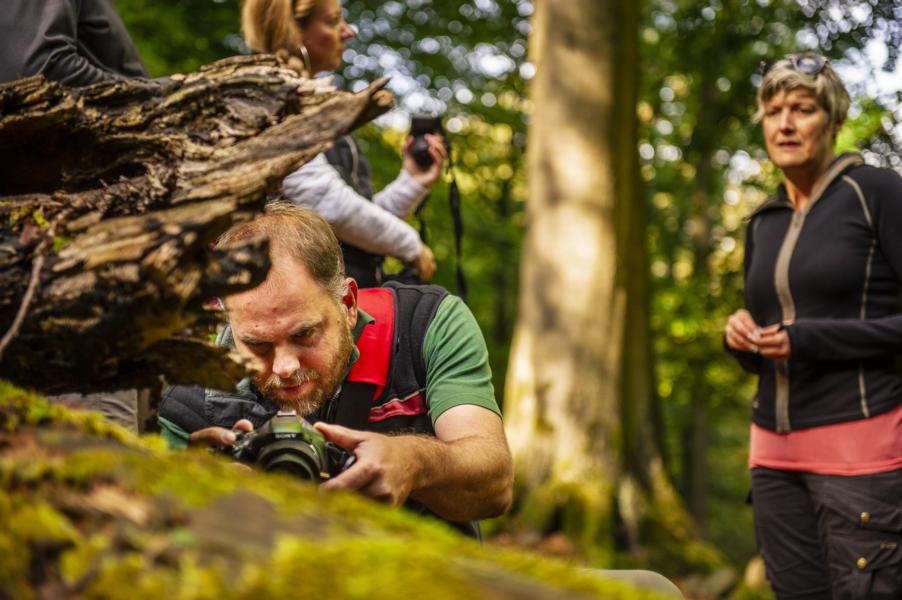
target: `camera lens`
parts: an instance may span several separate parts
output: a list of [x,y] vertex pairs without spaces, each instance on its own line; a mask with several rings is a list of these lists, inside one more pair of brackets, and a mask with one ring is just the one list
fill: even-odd
[[269,445],[261,452],[257,462],[264,471],[286,473],[298,478],[316,481],[321,479],[320,461],[315,451],[309,444],[292,441],[281,441]]
[[428,141],[423,136],[417,136],[414,140],[411,146],[410,151],[412,156],[419,167],[424,170],[428,169],[434,162],[432,156],[428,153],[429,146]]

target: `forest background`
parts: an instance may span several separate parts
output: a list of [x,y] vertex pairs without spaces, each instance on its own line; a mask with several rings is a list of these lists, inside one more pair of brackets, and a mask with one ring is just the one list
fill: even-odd
[[[839,150],[859,149],[870,163],[902,169],[899,120],[902,93],[875,87],[881,71],[894,72],[902,41],[902,3],[881,1],[649,0],[643,3],[639,30],[640,56],[633,68],[639,75],[639,144],[635,151],[648,215],[647,244],[654,388],[663,426],[662,448],[666,469],[705,536],[740,570],[755,552],[747,490],[746,447],[753,380],[721,351],[721,333],[726,316],[742,304],[741,281],[743,219],[779,181],[766,157],[759,130],[751,121],[760,62],[810,48],[829,56],[847,79],[854,98],[850,119],[838,139]],[[529,0],[389,0],[380,3],[345,0],[345,17],[359,32],[345,50],[343,70],[335,76],[341,85],[355,91],[384,74],[392,77],[389,87],[397,96],[397,110],[359,132],[378,189],[396,175],[410,113],[441,113],[453,147],[454,171],[462,193],[464,226],[463,265],[469,284],[469,302],[489,343],[496,388],[502,403],[518,298],[519,255],[526,222],[527,179],[525,155],[530,117],[529,82],[535,74],[528,43],[534,6]],[[118,8],[153,76],[187,72],[219,58],[246,51],[239,32],[240,0],[115,0]],[[440,267],[435,281],[454,290],[454,248],[446,182],[437,186],[421,214]],[[579,84],[580,73],[565,74]]]

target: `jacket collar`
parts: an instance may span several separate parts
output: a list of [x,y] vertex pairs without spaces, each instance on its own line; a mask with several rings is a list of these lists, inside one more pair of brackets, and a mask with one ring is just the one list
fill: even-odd
[[[804,212],[808,213],[827,188],[837,179],[850,169],[865,164],[861,154],[849,152],[840,155],[833,160],[816,184],[810,200],[805,208]],[[759,214],[772,209],[793,208],[786,190],[785,183],[781,182],[775,195],[768,198],[745,219],[750,220]]]

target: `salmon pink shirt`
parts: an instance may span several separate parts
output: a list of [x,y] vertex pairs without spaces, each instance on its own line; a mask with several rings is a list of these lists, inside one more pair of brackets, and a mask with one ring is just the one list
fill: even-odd
[[779,434],[756,425],[751,425],[749,466],[819,474],[852,476],[888,472],[902,468],[902,403],[895,409],[870,418],[791,431],[787,434]]

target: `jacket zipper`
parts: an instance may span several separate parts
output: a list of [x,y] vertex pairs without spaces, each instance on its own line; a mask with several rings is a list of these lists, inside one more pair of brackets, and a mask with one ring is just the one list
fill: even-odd
[[[863,286],[859,318],[863,321],[867,318],[867,301],[874,255],[877,243],[872,217],[863,193],[857,182],[849,176],[844,176],[843,180],[851,186],[855,192],[861,205],[863,214],[871,231],[872,236],[867,258],[865,272],[865,278]],[[867,397],[867,390],[864,369],[864,360],[859,362],[858,377],[858,383],[860,398],[860,405],[862,414],[865,418],[869,418],[870,414]]]
[[[796,310],[789,283],[789,268],[792,257],[807,215],[829,186],[838,176],[850,166],[864,162],[860,156],[853,154],[839,159],[829,168],[815,188],[814,192],[802,211],[793,210],[792,219],[785,235],[776,261],[774,276],[775,289],[781,306],[782,323],[789,323],[795,320]],[[789,405],[790,397],[790,376],[788,359],[775,360],[775,397],[776,431],[782,435],[791,432]]]

